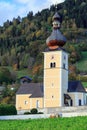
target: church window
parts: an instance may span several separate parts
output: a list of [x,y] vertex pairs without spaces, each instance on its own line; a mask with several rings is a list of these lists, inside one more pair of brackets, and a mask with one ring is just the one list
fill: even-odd
[[28,105],[28,101],[24,101],[25,106],[27,103]]
[[53,66],[56,67],[56,63],[54,61]]
[[53,64],[51,62],[50,64],[50,68],[52,68]]
[[39,108],[39,100],[37,100],[36,103],[36,108]]
[[66,60],[66,56],[64,54],[64,60]]
[[79,106],[81,106],[81,99],[79,99]]
[[54,59],[54,56],[52,54],[51,59]]
[[54,98],[53,94],[52,97],[53,98]]
[[54,62],[55,63],[50,63],[50,68],[55,68],[56,67],[56,63]]
[[53,82],[52,85],[53,86],[54,86]]
[[65,63],[63,63],[63,69],[67,68],[65,67]]

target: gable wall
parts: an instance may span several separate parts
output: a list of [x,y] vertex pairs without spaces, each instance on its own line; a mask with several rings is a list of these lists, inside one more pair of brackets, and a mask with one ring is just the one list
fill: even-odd
[[36,108],[36,103],[38,99],[39,104],[39,108],[43,108],[43,98],[28,98],[32,95],[28,94],[19,94],[21,95],[16,95],[16,109],[19,110],[29,110],[33,108]]

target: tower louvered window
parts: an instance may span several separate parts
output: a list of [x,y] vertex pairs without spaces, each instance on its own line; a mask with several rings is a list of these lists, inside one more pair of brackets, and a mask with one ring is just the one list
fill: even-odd
[[56,63],[54,62],[55,63],[50,63],[50,68],[55,68],[56,67]]

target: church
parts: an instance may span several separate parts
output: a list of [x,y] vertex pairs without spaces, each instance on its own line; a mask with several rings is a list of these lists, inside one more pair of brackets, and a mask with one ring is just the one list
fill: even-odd
[[[87,105],[86,92],[80,81],[68,81],[68,53],[63,48],[66,42],[66,39],[60,31],[61,23],[60,17],[58,13],[54,13],[56,14],[53,17],[53,29],[51,35],[46,39],[47,49],[43,52],[44,58],[44,70],[43,83],[39,83],[25,82],[22,83],[16,94],[16,107],[17,111],[28,111],[32,109],[32,108],[43,109],[48,109],[52,108],[52,109],[61,107],[78,106]],[[27,77],[24,78],[27,79]]]

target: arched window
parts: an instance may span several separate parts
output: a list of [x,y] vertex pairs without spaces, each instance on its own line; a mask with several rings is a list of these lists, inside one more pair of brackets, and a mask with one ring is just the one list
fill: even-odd
[[40,103],[39,105],[39,100],[37,100],[36,103],[36,108],[40,108],[39,107]]
[[67,68],[66,67],[64,62],[63,65],[63,69]]
[[54,62],[55,63],[50,63],[50,68],[55,68],[56,67],[56,63]]
[[66,56],[64,54],[64,60],[66,60]]
[[53,65],[55,69],[56,66],[56,63],[54,61]]
[[28,105],[28,101],[24,101],[25,106],[27,103]]
[[54,63],[50,63],[50,68],[52,68],[53,64]]

